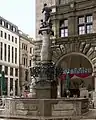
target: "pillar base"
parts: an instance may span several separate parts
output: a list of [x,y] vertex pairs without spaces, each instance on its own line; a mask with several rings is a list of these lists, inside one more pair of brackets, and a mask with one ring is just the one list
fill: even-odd
[[42,99],[50,99],[51,97],[51,82],[45,81],[38,81],[34,87],[33,89],[35,90],[35,98]]

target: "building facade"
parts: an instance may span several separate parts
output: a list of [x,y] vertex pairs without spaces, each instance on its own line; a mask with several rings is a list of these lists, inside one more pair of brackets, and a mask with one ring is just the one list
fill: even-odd
[[20,39],[20,59],[19,57],[20,63],[20,74],[19,72],[20,78],[20,90],[22,94],[24,91],[28,91],[29,90],[29,86],[31,81],[30,74],[30,67],[32,66],[33,62],[32,61],[34,50],[33,51],[34,46],[33,42],[33,38],[29,38],[28,35],[24,34],[23,32],[19,31]]
[[[60,94],[61,97],[64,96],[65,82],[65,77],[66,72],[72,72],[69,74],[74,74],[74,77],[71,77],[71,89],[79,89],[80,86],[83,80],[84,85],[88,91],[96,91],[96,44],[96,4],[95,0],[55,0],[54,3],[55,4],[51,4],[52,10],[51,19],[53,23],[54,37],[49,39],[53,40],[52,41],[53,61],[55,64],[57,68],[62,68],[64,74],[60,75],[63,77],[57,76],[56,75],[56,79],[58,79],[58,87]],[[40,20],[41,19],[40,17],[43,6],[44,2],[45,3],[49,4],[51,1],[44,0],[43,2],[37,0],[36,9],[37,10],[36,15],[36,30],[39,30]],[[78,76],[77,77],[77,73],[83,74],[88,73],[88,74],[91,73],[92,74],[86,77]],[[36,32],[37,40],[37,44],[38,42],[38,32]],[[41,41],[42,43],[42,37],[39,37]],[[80,71],[80,69],[82,69],[81,72]],[[42,2],[42,6],[41,4]]]
[[[5,73],[6,92],[6,94],[7,96],[14,95],[14,96],[19,94],[20,90],[19,83],[19,39],[18,28],[17,26],[13,24],[1,17],[0,18],[0,73],[3,69]],[[2,91],[1,90],[0,88],[0,95]]]

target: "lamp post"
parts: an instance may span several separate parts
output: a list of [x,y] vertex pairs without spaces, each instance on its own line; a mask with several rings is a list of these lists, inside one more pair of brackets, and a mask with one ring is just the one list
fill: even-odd
[[6,90],[5,83],[5,75],[4,71],[1,71],[0,77],[1,89],[1,96],[5,95]]
[[2,74],[0,74],[0,78],[1,90],[1,97],[2,95]]
[[69,91],[70,87],[70,79],[69,72],[67,72],[66,75],[66,94],[68,99],[70,96],[70,89]]

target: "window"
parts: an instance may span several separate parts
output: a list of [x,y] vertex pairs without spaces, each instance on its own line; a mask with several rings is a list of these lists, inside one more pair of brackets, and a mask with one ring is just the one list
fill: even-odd
[[15,69],[15,76],[18,77],[18,69]]
[[13,31],[13,26],[11,26],[11,30]]
[[9,67],[5,66],[5,75],[8,75],[8,68]]
[[85,26],[80,26],[79,29],[79,35],[85,34]]
[[2,25],[2,19],[0,19],[0,25]]
[[78,33],[79,35],[92,33],[93,31],[93,19],[92,15],[86,15],[88,16],[83,16],[78,18]]
[[5,95],[9,94],[7,93],[8,91],[8,78],[5,78],[5,88],[6,90]]
[[6,28],[8,28],[8,23],[6,23]]
[[15,64],[17,64],[17,48],[15,48]]
[[59,0],[59,4],[67,4],[73,0]]
[[7,33],[5,33],[4,38],[7,39]]
[[15,42],[17,45],[17,38],[15,38]]
[[17,97],[18,93],[18,79],[16,79],[15,82],[15,94]]
[[27,44],[26,46],[26,51],[27,49]]
[[12,96],[13,92],[13,78],[10,78],[10,93]]
[[79,24],[84,24],[85,22],[85,18],[83,17],[79,17]]
[[68,37],[68,20],[66,18],[65,20],[61,20],[60,23],[60,37]]
[[10,67],[10,76],[13,76],[13,68]]
[[28,81],[28,70],[25,70],[25,81]]
[[2,65],[0,65],[0,74],[2,70]]
[[32,55],[34,53],[34,49],[32,47]]
[[31,65],[31,59],[30,61],[30,67]]
[[12,63],[14,63],[14,47],[12,47]]
[[26,59],[26,68],[27,66],[27,57]]
[[25,43],[24,45],[24,51],[25,49]]
[[10,62],[10,45],[8,45],[8,62]]
[[10,24],[8,24],[8,29],[10,29]]
[[32,48],[30,48],[30,55],[32,52]]
[[12,35],[12,42],[14,42],[14,37]]
[[8,34],[8,40],[10,40],[10,34]]
[[8,23],[6,23],[6,26],[9,30],[10,28],[10,24]]
[[85,18],[87,19],[86,22],[88,23],[92,23],[93,21],[93,16],[91,15],[89,15]]
[[86,28],[87,26],[86,30],[87,28],[87,33],[92,33],[92,25],[87,25]]
[[0,60],[4,59],[3,58],[3,43],[1,41],[1,45],[0,48],[1,46],[0,55]]
[[0,36],[3,37],[3,32],[2,30]]
[[27,58],[23,58],[23,65],[27,67]]
[[13,28],[13,32],[15,32],[16,31],[14,26]]
[[4,27],[5,23],[2,19],[2,27],[3,25]]
[[22,42],[22,50],[24,45]]
[[6,62],[7,52],[7,46],[8,45],[4,44],[5,53],[4,54],[4,59]]
[[24,67],[26,63],[25,61],[26,61],[24,57]]

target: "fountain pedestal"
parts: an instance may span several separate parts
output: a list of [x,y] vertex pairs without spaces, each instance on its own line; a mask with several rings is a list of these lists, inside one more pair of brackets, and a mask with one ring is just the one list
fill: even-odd
[[51,83],[50,82],[40,81],[39,81],[34,88],[36,93],[36,98],[42,99],[46,99],[51,98]]
[[35,78],[36,78],[35,85],[34,84],[33,89],[35,89],[36,93],[36,98],[42,98],[44,99],[53,97],[51,96],[52,88],[52,83],[54,80],[54,66],[52,62],[52,56],[51,43],[50,36],[53,35],[54,35],[54,33],[52,29],[52,23],[51,18],[50,20],[52,10],[51,8],[46,5],[48,4],[44,4],[44,8],[42,9],[42,13],[44,13],[44,19],[41,20],[41,25],[39,30],[39,34],[43,35],[42,36],[42,41],[41,56],[41,62],[39,66],[33,66],[35,67],[31,69],[33,69],[33,73],[32,73]]
[[44,28],[41,28],[40,31],[42,32],[43,36],[42,44],[41,53],[41,62],[39,66],[34,66],[33,75],[35,74],[36,79],[35,84],[33,87],[34,91],[35,89],[36,94],[36,98],[42,98],[47,99],[45,98],[50,98],[52,97],[51,93],[52,89],[51,90],[52,86],[52,82],[54,79],[54,66],[52,62],[52,55],[51,46],[50,33],[47,32],[50,31],[50,28],[48,27]]

